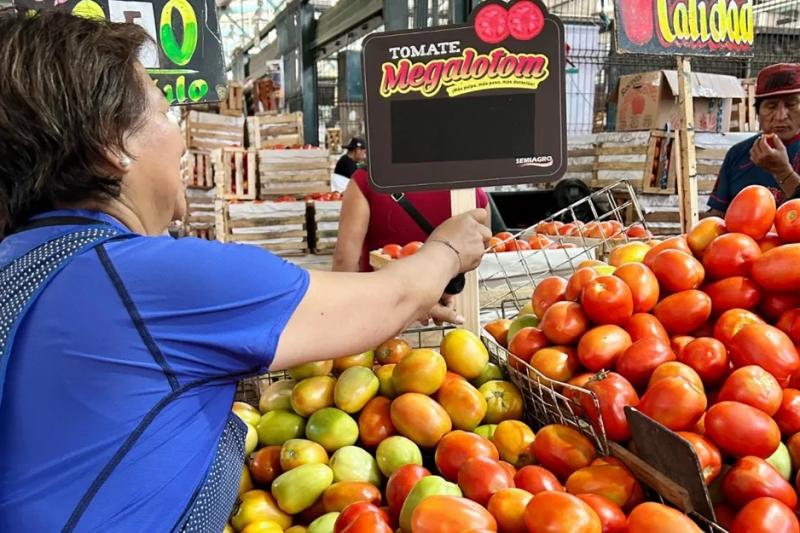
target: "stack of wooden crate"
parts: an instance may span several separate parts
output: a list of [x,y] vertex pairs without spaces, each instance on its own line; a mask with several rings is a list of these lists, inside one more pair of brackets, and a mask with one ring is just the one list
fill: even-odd
[[220,114],[230,116],[240,117],[244,116],[244,101],[243,88],[241,84],[237,82],[229,82],[225,98],[220,103]]
[[313,217],[309,217],[313,220],[313,231],[310,232],[313,237],[312,244],[312,250],[316,253],[321,254],[332,253],[335,247],[338,236],[338,231],[342,205],[342,201],[314,201],[311,205],[313,211]]
[[303,114],[299,112],[280,114],[269,114],[247,118],[247,126],[249,146],[256,149],[289,148],[301,147],[304,143],[303,124]]
[[328,157],[328,151],[322,148],[310,148],[308,149],[291,149],[259,150],[258,155],[258,162],[260,185],[260,198],[265,199],[288,195],[301,196],[316,192],[322,192],[330,190],[330,173]]
[[216,240],[216,235],[215,201],[216,199],[214,188],[204,189],[193,187],[187,187],[186,193],[187,211],[184,221],[185,235],[208,240]]
[[294,255],[307,253],[309,247],[307,235],[306,201],[287,202],[255,201],[233,201],[228,200],[217,202],[217,238],[224,242],[233,242],[260,246],[278,255]]

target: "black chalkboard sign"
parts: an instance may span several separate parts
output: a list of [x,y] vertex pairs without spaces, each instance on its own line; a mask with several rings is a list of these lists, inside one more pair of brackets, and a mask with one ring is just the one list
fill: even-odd
[[222,46],[214,0],[157,0],[135,1],[102,0],[15,0],[15,5],[27,9],[37,10],[52,8],[69,11],[79,16],[138,24],[148,31],[155,44],[144,49],[139,58],[156,84],[164,93],[170,104],[189,104],[218,101],[224,96],[226,84]]
[[376,189],[387,192],[460,188],[553,181],[561,177],[566,169],[565,47],[563,23],[556,17],[549,14],[543,4],[530,0],[517,0],[510,3],[487,1],[474,11],[468,23],[430,29],[372,34],[365,38],[363,52],[370,178]]

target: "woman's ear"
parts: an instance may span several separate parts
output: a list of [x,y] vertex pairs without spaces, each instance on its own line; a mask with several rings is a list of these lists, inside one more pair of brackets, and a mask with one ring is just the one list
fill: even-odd
[[101,167],[111,175],[123,177],[125,175],[130,171],[133,161],[131,157],[125,153],[121,153],[107,149],[105,153],[104,161],[101,162]]

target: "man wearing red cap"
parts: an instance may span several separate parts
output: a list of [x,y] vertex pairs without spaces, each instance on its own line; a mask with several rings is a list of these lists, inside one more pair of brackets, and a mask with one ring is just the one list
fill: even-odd
[[768,187],[776,197],[778,204],[800,193],[800,63],[784,63],[768,66],[758,73],[755,104],[763,133],[734,145],[727,153],[714,188],[708,201],[710,209],[705,215],[723,215],[732,199],[746,186],[757,184]]

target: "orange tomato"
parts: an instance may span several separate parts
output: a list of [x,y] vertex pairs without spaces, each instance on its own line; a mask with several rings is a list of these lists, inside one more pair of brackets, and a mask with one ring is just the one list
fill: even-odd
[[762,254],[772,249],[784,244],[778,235],[774,233],[768,233],[765,237],[757,241]]
[[732,341],[736,334],[747,325],[754,324],[764,324],[765,322],[757,315],[749,311],[741,309],[732,309],[725,312],[718,318],[713,331],[713,336],[729,348]]
[[401,248],[398,254],[398,258],[406,257],[412,255],[418,251],[423,245],[423,243],[419,241],[412,241]]
[[554,303],[545,312],[540,323],[540,328],[548,339],[555,344],[568,345],[575,343],[588,329],[589,324],[588,320],[581,306],[577,303],[564,301]]
[[466,498],[451,496],[433,495],[425,498],[414,509],[411,520],[411,530],[415,533],[461,533],[478,530],[497,531],[497,522],[490,512],[477,503]]
[[648,384],[648,388],[652,387],[657,381],[670,377],[682,377],[694,385],[698,390],[705,391],[704,384],[699,374],[689,366],[678,361],[669,361],[659,365],[654,371],[651,376]]
[[525,509],[527,505],[534,496],[525,490],[517,488],[506,488],[495,492],[489,500],[487,508],[497,521],[499,530],[505,533],[527,533],[527,530],[524,519]]
[[548,469],[561,479],[567,479],[574,471],[589,465],[595,457],[596,451],[591,441],[585,436],[573,428],[559,424],[551,424],[540,429],[536,436],[533,447],[535,456],[540,465]]
[[783,396],[783,391],[774,376],[758,365],[750,365],[736,369],[728,376],[719,392],[718,401],[737,401],[751,406],[761,410],[770,416],[775,415],[780,407]]
[[709,296],[698,290],[693,289],[683,291],[670,295],[659,302],[652,312],[670,335],[687,334],[695,331],[707,321],[711,314],[711,300]]
[[[526,327],[519,330],[514,336],[508,348],[509,352],[525,362],[529,362],[535,353],[550,344],[547,338],[539,328],[531,327]],[[520,369],[521,365],[512,363],[516,369]]]
[[593,509],[600,519],[603,533],[627,533],[627,520],[625,515],[621,508],[609,499],[597,494],[587,494],[577,494],[577,497],[586,503]]
[[[431,398],[423,394],[417,393],[405,393],[393,400],[390,407],[390,413],[391,421],[399,433],[407,437],[420,446],[428,448],[433,447],[452,429],[452,422],[444,408]],[[425,424],[420,424],[419,420],[425,420]]]
[[768,188],[760,185],[751,185],[746,187],[736,195],[727,208],[725,215],[725,220],[727,231],[733,233],[743,233],[757,240],[763,238],[772,228],[776,213],[776,203],[775,198]]
[[632,510],[628,518],[628,533],[703,533],[701,529],[689,518],[681,512],[662,504],[651,502],[647,502],[639,505]]
[[674,431],[684,431],[691,430],[702,416],[708,405],[705,393],[688,380],[682,377],[666,377],[655,382],[645,393],[636,407],[640,411]]
[[550,491],[541,493],[535,496],[528,504],[525,511],[524,518],[529,533],[602,533],[602,526],[599,518],[589,505],[577,497],[567,493]]
[[669,249],[661,252],[653,259],[652,270],[664,290],[673,293],[698,288],[706,275],[702,264],[690,254],[679,250]]
[[719,236],[725,233],[725,223],[723,219],[719,217],[707,217],[696,224],[689,232],[686,237],[687,244],[696,257],[702,258],[704,252],[711,242]]
[[521,468],[514,477],[515,486],[528,492],[534,495],[546,491],[563,491],[565,490],[561,483],[552,472],[538,465],[528,465]]
[[650,248],[647,244],[637,241],[632,242],[617,246],[611,250],[609,258],[609,264],[618,267],[627,263],[641,262]]
[[624,328],[631,338],[632,343],[644,338],[653,337],[661,340],[667,343],[670,341],[668,334],[659,321],[652,315],[648,313],[640,312],[642,313],[636,313],[625,323]]
[[502,241],[508,241],[514,238],[513,234],[509,232],[505,231],[507,232],[500,232],[494,235],[494,237]]
[[631,472],[624,466],[617,464],[594,464],[575,471],[566,481],[565,487],[568,493],[575,494],[595,494],[605,497],[621,508],[625,508],[636,493],[639,483]]
[[535,315],[541,319],[547,309],[554,303],[565,299],[565,292],[567,288],[567,282],[564,278],[557,276],[551,276],[539,282],[535,288],[532,297],[532,305]]
[[508,331],[512,321],[509,319],[497,319],[484,325],[484,329],[502,346],[507,348],[507,339]]
[[401,247],[396,244],[388,244],[383,246],[381,250],[381,254],[387,255],[393,259],[398,259],[401,251]]
[[405,392],[415,392],[428,395],[435,393],[443,383],[447,370],[446,361],[441,354],[431,349],[415,349],[409,354],[402,358],[396,365],[392,374],[392,384],[396,393],[401,394]]
[[632,295],[634,307],[634,313],[645,313],[650,311],[658,302],[660,290],[658,280],[656,276],[650,268],[643,264],[639,263],[628,263],[617,268],[613,275],[623,280],[630,289]]
[[587,369],[594,372],[604,369],[614,368],[617,359],[632,343],[631,336],[622,328],[616,325],[602,325],[594,328],[585,333],[579,341],[577,354],[581,364]]
[[558,229],[564,226],[564,223],[557,221],[552,221],[546,222],[544,221],[537,224],[536,229],[537,233],[548,235],[558,235]]
[[362,410],[358,418],[359,435],[362,443],[367,447],[376,447],[380,442],[397,433],[391,420],[390,411],[391,400],[381,396],[376,396],[367,403]]
[[533,451],[531,446],[535,439],[535,435],[532,429],[528,425],[521,421],[515,420],[506,420],[499,423],[491,440],[498,450],[501,459],[518,468],[531,464],[534,460]]
[[553,241],[543,235],[534,235],[528,239],[528,243],[531,249],[545,249],[549,247],[553,244]]
[[651,269],[656,256],[661,252],[668,249],[675,249],[683,251],[691,255],[691,250],[689,247],[685,238],[681,236],[671,237],[654,245],[646,255],[643,262]]
[[571,301],[577,301],[580,299],[583,288],[586,284],[598,277],[601,275],[592,267],[593,265],[588,266],[582,266],[571,275],[564,291],[564,299]]
[[558,382],[565,382],[572,378],[574,374],[580,367],[580,362],[574,349],[570,347],[560,346],[544,348],[537,351],[530,359],[530,365],[545,377],[537,376],[543,383],[549,386],[554,385],[551,380]]
[[377,506],[380,505],[382,496],[380,490],[374,485],[368,482],[346,481],[341,481],[332,484],[325,490],[322,497],[322,501],[325,512],[340,512],[346,507],[352,503],[360,501],[369,502]]
[[515,239],[510,241],[506,243],[506,252],[513,251],[531,250],[531,248],[528,242],[519,239]]
[[487,242],[486,247],[492,251],[499,253],[505,252],[506,248],[505,243],[497,237],[491,237]]
[[649,231],[645,229],[643,225],[638,223],[629,227],[626,231],[626,235],[630,238],[636,238],[638,239],[652,237],[652,235]]
[[458,475],[458,471],[466,460],[475,457],[480,457],[498,460],[500,456],[497,448],[493,442],[474,433],[458,430],[446,434],[437,445],[434,458],[437,468],[443,477],[451,481],[455,481]]
[[437,392],[437,400],[451,418],[454,428],[463,430],[472,431],[478,426],[485,416],[488,408],[485,399],[474,386],[462,378],[448,381]]
[[624,281],[614,276],[602,276],[591,281],[584,286],[581,295],[581,304],[586,315],[591,321],[597,324],[623,324],[633,315],[633,297],[630,289]]

